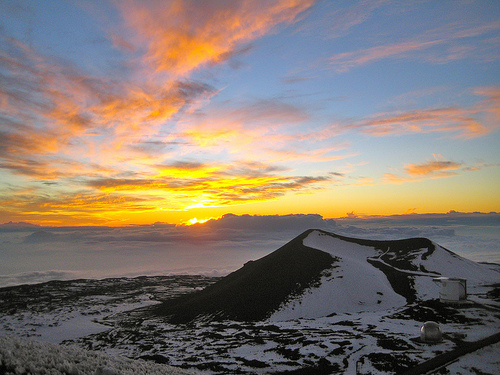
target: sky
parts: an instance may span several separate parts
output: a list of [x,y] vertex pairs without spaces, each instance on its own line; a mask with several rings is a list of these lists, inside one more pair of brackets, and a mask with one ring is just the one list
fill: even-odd
[[316,214],[326,218],[355,218],[406,215],[500,212],[500,2],[494,0],[408,1],[221,0],[217,1],[174,0],[70,1],[0,0],[0,222],[26,222],[46,226],[112,226],[195,223],[232,213],[236,215],[283,215]]

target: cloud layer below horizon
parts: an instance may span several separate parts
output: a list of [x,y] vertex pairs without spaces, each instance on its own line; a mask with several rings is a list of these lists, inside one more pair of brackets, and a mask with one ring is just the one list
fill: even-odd
[[161,223],[122,227],[38,227],[21,223],[11,223],[0,226],[0,248],[4,260],[0,266],[0,286],[48,281],[54,279],[97,278],[149,275],[188,274],[224,275],[241,267],[245,262],[262,257],[277,249],[307,229],[320,229],[350,237],[385,240],[415,237],[426,237],[460,255],[476,261],[500,262],[500,213],[467,213],[451,212],[446,214],[411,215],[396,215],[385,217],[357,218],[352,216],[336,220],[325,219],[319,215],[240,215],[228,214],[205,223],[190,226]]

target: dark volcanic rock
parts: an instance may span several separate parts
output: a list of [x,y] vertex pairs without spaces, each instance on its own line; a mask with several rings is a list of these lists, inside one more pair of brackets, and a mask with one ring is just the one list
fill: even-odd
[[[84,306],[90,306],[95,303],[93,297],[107,296],[109,303],[117,304],[126,301],[136,300],[146,293],[150,295],[150,299],[155,301],[163,300],[179,293],[177,290],[185,291],[204,287],[213,283],[216,279],[203,276],[191,275],[189,276],[142,276],[134,278],[108,278],[100,280],[90,279],[79,279],[63,281],[57,280],[36,284],[29,284],[0,288],[0,316],[23,312],[47,312],[67,307],[71,309],[80,309]],[[93,312],[85,312],[89,316]]]
[[224,319],[230,319],[248,321],[255,321],[265,319],[291,296],[299,294],[305,289],[311,286],[320,279],[322,271],[331,267],[335,260],[329,253],[303,246],[303,239],[312,231],[307,231],[272,253],[258,260],[248,262],[240,269],[230,274],[204,290],[167,301],[154,309],[154,313],[165,316],[173,323],[185,323],[201,316],[205,316],[215,320]]

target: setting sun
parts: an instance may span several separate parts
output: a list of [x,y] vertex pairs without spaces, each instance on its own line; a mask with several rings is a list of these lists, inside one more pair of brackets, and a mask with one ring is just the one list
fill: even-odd
[[196,218],[193,218],[189,220],[185,223],[187,225],[200,224],[204,223],[212,219],[213,218],[209,218],[200,220]]

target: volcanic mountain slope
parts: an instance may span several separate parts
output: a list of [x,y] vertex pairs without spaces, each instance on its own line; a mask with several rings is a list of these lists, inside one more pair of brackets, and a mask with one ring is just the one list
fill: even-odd
[[256,321],[265,319],[280,320],[321,317],[340,313],[383,310],[402,306],[420,299],[437,298],[440,289],[431,279],[441,276],[466,278],[470,287],[482,284],[500,282],[500,274],[497,267],[476,263],[461,257],[423,237],[400,240],[380,241],[349,238],[319,230],[308,230],[274,252],[258,260],[249,262],[241,268],[201,291],[166,301],[154,309],[155,314],[166,316],[172,323],[184,323],[196,318]]
[[255,321],[264,319],[290,297],[298,295],[308,288],[319,282],[323,271],[332,267],[335,260],[329,253],[302,245],[309,232],[305,232],[277,250],[259,260],[247,262],[242,268],[232,273],[210,286],[198,292],[186,295],[176,299],[167,301],[155,309],[157,313],[168,316],[170,321],[176,323],[187,322],[201,315],[208,315],[215,320],[226,319],[232,319],[246,321]]

